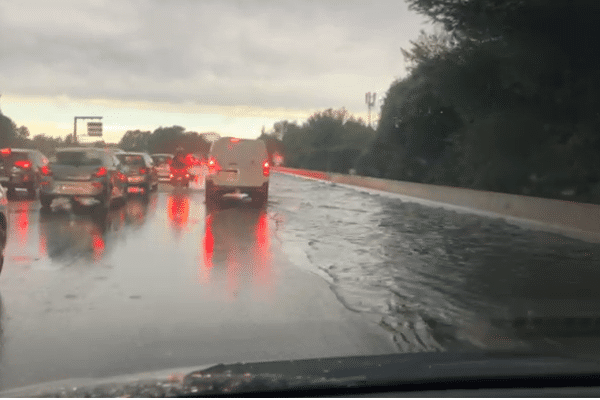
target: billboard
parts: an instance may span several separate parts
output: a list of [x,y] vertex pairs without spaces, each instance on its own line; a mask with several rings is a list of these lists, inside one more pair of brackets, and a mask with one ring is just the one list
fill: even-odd
[[102,135],[102,122],[88,122],[87,124],[88,136],[101,137]]

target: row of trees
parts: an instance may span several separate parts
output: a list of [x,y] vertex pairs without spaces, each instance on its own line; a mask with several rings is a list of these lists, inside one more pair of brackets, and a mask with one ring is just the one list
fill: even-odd
[[423,34],[403,53],[410,66],[410,73],[405,79],[392,83],[385,101],[376,138],[368,152],[356,160],[359,173],[395,179],[600,203],[600,49],[590,39],[600,35],[600,26],[596,21],[600,11],[600,1],[567,2],[556,0],[504,1],[494,0],[467,0],[456,2],[441,0],[407,0],[411,8],[441,24],[442,29],[434,34]]
[[179,126],[174,126],[170,127],[159,127],[152,132],[148,131],[133,130],[127,131],[122,138],[118,145],[122,149],[126,151],[136,151],[152,153],[174,153],[177,147],[181,147],[186,151],[190,153],[208,154],[210,148],[211,142],[205,139],[204,135],[197,132],[186,132],[184,127]]
[[[127,131],[116,146],[126,151],[136,151],[154,153],[172,153],[180,146],[190,153],[208,154],[210,147],[210,143],[203,135],[196,132],[186,132],[184,127],[177,126],[171,127],[160,127],[152,132],[148,131],[133,130]],[[66,138],[56,138],[41,134],[31,137],[27,127],[23,126],[18,127],[11,119],[0,112],[0,147],[34,148],[49,156],[53,155],[58,148],[76,145],[69,134]],[[100,141],[93,146],[106,146],[104,142]]]
[[373,131],[343,110],[328,110],[314,115],[303,125],[283,121],[261,137],[272,142],[271,147],[281,146],[289,166],[329,171],[346,172],[353,167],[361,175],[596,203],[600,202],[600,49],[591,38],[599,37],[600,2],[593,0],[566,2],[559,0],[461,0],[407,0],[411,9],[427,16],[439,26],[435,33],[422,33],[403,54],[409,66],[409,76],[392,83],[384,102],[377,131]]
[[26,126],[17,126],[14,121],[0,112],[0,148],[8,147],[29,148],[34,148],[40,150],[43,154],[52,155],[57,148],[73,145],[72,137],[60,138],[56,138],[41,134],[35,135],[32,139],[29,130]]
[[334,172],[346,173],[355,166],[355,162],[359,155],[368,147],[375,137],[375,131],[366,125],[362,119],[353,117],[345,108],[337,110],[330,109],[315,113],[309,117],[307,121],[300,125],[295,122],[283,121],[276,123],[271,131],[267,132],[264,130],[259,138],[265,140],[270,154],[277,152],[284,155],[286,165],[291,167],[313,169]]

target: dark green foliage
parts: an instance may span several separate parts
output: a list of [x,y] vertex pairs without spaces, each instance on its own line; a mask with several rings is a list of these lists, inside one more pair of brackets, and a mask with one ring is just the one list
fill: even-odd
[[159,127],[153,132],[136,130],[134,131],[127,131],[119,143],[119,147],[126,151],[136,151],[152,153],[174,153],[177,147],[182,147],[187,153],[208,154],[210,147],[210,143],[204,139],[202,135],[196,132],[186,132],[184,127],[176,126],[172,127]]
[[567,2],[555,0],[506,1],[490,0],[407,0],[411,8],[443,24],[447,32],[420,36],[411,49],[402,51],[411,65],[410,73],[405,79],[393,83],[385,100],[376,139],[367,153],[361,156],[357,164],[359,173],[396,179],[600,203],[600,49],[594,41],[600,34],[600,1]]
[[286,166],[292,167],[343,173],[348,173],[350,169],[354,168],[359,157],[369,146],[374,138],[374,131],[361,120],[349,114],[347,110],[343,108],[339,110],[329,109],[313,114],[302,126],[285,121],[281,143]]

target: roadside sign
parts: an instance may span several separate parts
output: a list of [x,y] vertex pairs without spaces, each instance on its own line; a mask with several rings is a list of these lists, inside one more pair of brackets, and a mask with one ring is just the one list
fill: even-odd
[[101,137],[102,135],[102,122],[88,122],[87,124],[88,132],[88,136]]

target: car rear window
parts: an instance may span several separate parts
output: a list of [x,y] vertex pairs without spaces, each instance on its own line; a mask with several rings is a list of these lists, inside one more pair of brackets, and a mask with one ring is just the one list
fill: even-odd
[[169,160],[171,160],[171,157],[167,156],[152,156],[153,161],[158,165],[166,163],[168,163]]
[[92,166],[101,165],[102,161],[100,156],[97,152],[89,151],[71,151],[67,152],[58,152],[56,155],[56,164],[61,165],[66,165],[78,167],[81,166]]
[[229,139],[221,139],[213,144],[211,151],[211,155],[218,158],[221,156],[226,156],[238,158],[252,159],[258,157],[266,157],[266,147],[263,141],[255,140],[244,140],[232,141]]
[[11,163],[20,160],[26,160],[31,159],[30,154],[31,153],[19,151],[12,151],[10,155],[6,156],[3,157],[4,161],[7,162]]
[[116,156],[119,160],[122,163],[126,165],[139,165],[143,166],[146,164],[142,155],[133,155],[121,154],[117,154]]

